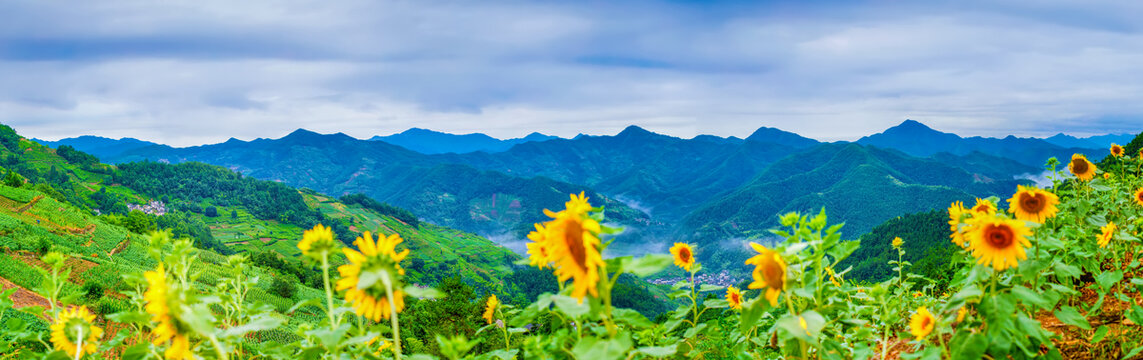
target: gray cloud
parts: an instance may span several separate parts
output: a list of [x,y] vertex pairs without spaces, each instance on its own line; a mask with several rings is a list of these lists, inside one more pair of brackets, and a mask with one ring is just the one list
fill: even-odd
[[759,126],[773,126],[821,139],[856,139],[912,117],[941,130],[968,135],[1046,136],[1062,131],[1082,135],[1113,132],[1138,132],[1143,122],[1143,35],[1136,17],[1143,5],[1128,2],[954,3],[897,4],[885,2],[813,4],[780,1],[761,4],[595,3],[338,1],[246,2],[215,1],[157,2],[0,2],[0,92],[0,121],[30,136],[52,139],[83,134],[130,136],[178,145],[281,136],[298,127],[363,137],[396,132],[415,126],[459,133],[484,132],[497,137],[518,137],[533,131],[565,136],[615,133],[630,123],[685,138],[701,133],[746,136]]

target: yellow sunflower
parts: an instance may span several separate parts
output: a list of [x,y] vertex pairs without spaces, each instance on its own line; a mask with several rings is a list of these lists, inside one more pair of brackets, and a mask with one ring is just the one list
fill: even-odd
[[978,263],[986,266],[990,264],[997,271],[1017,266],[1018,260],[1026,259],[1025,248],[1030,246],[1030,242],[1025,238],[1032,233],[1025,226],[1023,221],[1007,219],[1002,217],[991,216],[972,219],[972,228],[966,235],[969,242],[968,250],[972,250],[972,255],[978,259]]
[[836,275],[832,268],[827,267],[826,270],[830,278],[831,283],[838,287],[841,287],[841,283],[837,280]]
[[377,356],[381,356],[381,353],[392,346],[392,343],[384,339],[380,336],[376,336],[367,342],[366,346],[371,346],[378,341],[382,342],[378,348],[373,354]]
[[693,251],[690,245],[685,243],[675,243],[669,250],[674,258],[674,264],[689,272],[695,263],[695,260],[693,255]]
[[486,303],[486,308],[483,314],[483,317],[487,322],[490,326],[492,324],[496,309],[499,304],[499,302],[495,294],[491,294]]
[[94,324],[95,315],[91,314],[85,306],[62,310],[58,315],[55,322],[50,326],[51,334],[50,338],[56,350],[64,351],[71,358],[79,358],[87,354],[94,354],[97,349],[96,342],[102,338],[103,330]]
[[1087,160],[1085,156],[1081,154],[1073,154],[1072,158],[1068,166],[1069,171],[1078,178],[1085,181],[1090,180],[1093,178],[1097,170],[1096,165]]
[[1048,218],[1054,217],[1058,211],[1057,205],[1059,201],[1058,197],[1054,194],[1046,190],[1035,187],[1019,185],[1018,190],[1008,201],[1009,205],[1008,212],[1013,213],[1017,219],[1039,223],[1043,223]]
[[731,309],[740,310],[742,309],[742,303],[743,301],[741,291],[737,288],[733,286],[729,286],[725,297]]
[[302,251],[303,255],[320,260],[323,253],[327,253],[332,250],[335,245],[334,238],[331,228],[318,224],[313,229],[304,231],[302,240],[298,243],[297,247]]
[[1135,191],[1134,195],[1134,199],[1137,204],[1143,206],[1143,188],[1140,188]]
[[967,314],[967,307],[961,307],[960,309],[959,307],[957,314],[956,323],[958,323],[962,322]]
[[953,202],[948,209],[949,217],[948,223],[951,231],[950,240],[959,247],[964,247],[965,245],[964,231],[960,227],[962,215],[969,212],[964,207],[962,201]]
[[1113,156],[1118,157],[1122,157],[1124,154],[1124,150],[1122,146],[1113,143],[1110,148],[1110,154]]
[[995,205],[990,201],[986,199],[976,198],[976,202],[972,209],[973,212],[977,214],[985,214],[990,215],[995,214],[997,209]]
[[[361,252],[347,248],[342,249],[350,263],[337,268],[342,278],[335,283],[338,291],[346,290],[345,298],[355,309],[355,313],[378,322],[383,318],[389,319],[394,311],[399,314],[404,308],[404,297],[402,276],[406,273],[399,263],[409,254],[408,248],[398,254],[394,248],[404,240],[397,234],[387,236],[378,234],[376,242],[372,238],[372,234],[367,231],[353,243]],[[387,277],[391,287],[393,298],[388,297],[385,281]],[[361,281],[364,279],[372,279],[372,281]],[[391,302],[393,309],[389,308]]]
[[1115,231],[1117,231],[1117,225],[1112,222],[1108,222],[1105,226],[1101,227],[1102,233],[1098,237],[1098,243],[1100,248],[1104,248],[1112,239]]
[[151,321],[157,323],[152,332],[155,337],[153,341],[153,345],[161,345],[170,341],[170,345],[164,353],[164,357],[169,360],[188,360],[193,358],[187,333],[174,316],[171,308],[178,308],[177,297],[171,296],[172,287],[167,278],[164,265],[160,263],[156,270],[144,272],[144,277],[148,283],[148,288],[144,294],[145,305],[144,310],[151,315]]
[[599,222],[586,215],[591,208],[586,202],[581,193],[579,197],[572,195],[571,200],[566,203],[566,209],[557,213],[545,210],[546,215],[554,219],[543,225],[546,229],[543,240],[555,269],[554,273],[560,282],[574,279],[572,296],[581,302],[586,295],[598,296],[597,286],[600,279],[599,269],[604,265],[600,248],[601,244],[599,237],[601,229]]
[[929,335],[934,330],[936,323],[936,318],[928,311],[926,307],[923,306],[918,309],[916,313],[911,316],[910,323],[910,333],[918,340],[923,339]]
[[529,257],[529,264],[542,269],[548,266],[552,261],[548,249],[546,229],[542,224],[534,224],[535,229],[526,236],[532,241],[526,244]]
[[903,239],[899,237],[895,237],[892,241],[891,245],[892,245],[893,248],[900,249],[903,244]]
[[758,254],[746,260],[746,264],[756,266],[752,273],[753,281],[747,287],[751,289],[766,289],[763,296],[770,302],[771,306],[777,306],[777,300],[781,292],[785,289],[786,273],[787,266],[780,254],[765,247],[752,241],[750,245]]

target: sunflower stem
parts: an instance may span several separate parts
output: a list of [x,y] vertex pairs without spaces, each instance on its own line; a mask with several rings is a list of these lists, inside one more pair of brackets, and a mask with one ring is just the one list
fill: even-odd
[[395,359],[400,360],[401,358],[401,340],[399,334],[399,324],[397,311],[395,305],[393,286],[389,273],[386,271],[382,273],[381,278],[385,286],[390,310],[390,314],[391,326],[393,334]]
[[328,251],[322,251],[322,265],[324,285],[327,299],[327,314],[329,318],[331,330],[336,330],[339,324],[334,315],[333,302],[333,296],[331,288],[329,273],[329,255]]
[[213,346],[214,346],[218,356],[218,359],[223,360],[228,360],[228,353],[224,349],[222,345],[214,335],[210,335],[208,339],[209,339]]
[[83,351],[83,339],[84,341],[83,332],[83,328],[82,324],[76,326],[77,332],[77,338],[76,351],[74,359],[78,360],[82,357]]
[[694,317],[694,321],[692,322],[692,326],[697,326],[698,318],[697,295],[695,279],[695,271],[690,271],[691,286],[692,294],[691,292],[692,308]]

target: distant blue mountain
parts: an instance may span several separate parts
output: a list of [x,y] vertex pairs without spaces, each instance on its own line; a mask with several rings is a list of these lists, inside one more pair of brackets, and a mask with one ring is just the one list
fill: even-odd
[[63,145],[67,145],[93,155],[103,160],[114,159],[126,152],[142,148],[159,145],[155,143],[131,138],[126,138],[114,139],[96,136],[85,135],[77,137],[62,139],[58,141],[49,141],[37,139],[32,140],[46,146],[57,148]]
[[1125,145],[1132,140],[1135,136],[1131,134],[1111,134],[1081,138],[1060,133],[1043,140],[1053,144],[1064,147],[1091,148],[1096,149],[1109,148],[1111,144]]
[[907,120],[902,123],[877,134],[864,137],[858,140],[857,144],[893,149],[918,157],[929,157],[939,153],[948,153],[956,155],[966,155],[977,152],[1011,159],[1028,166],[1042,167],[1048,157],[1056,157],[1060,159],[1066,159],[1074,153],[1082,153],[1093,155],[1100,151],[1106,152],[1106,146],[1061,146],[1042,139],[1034,138],[1020,138],[1010,135],[1004,138],[970,137],[965,138],[951,133],[940,132],[914,120]]
[[368,140],[375,141],[382,141],[424,154],[467,153],[482,151],[490,153],[506,151],[516,144],[531,142],[539,142],[559,138],[534,132],[522,138],[502,140],[480,133],[458,135],[417,128],[412,128],[403,132],[387,136],[374,136]]

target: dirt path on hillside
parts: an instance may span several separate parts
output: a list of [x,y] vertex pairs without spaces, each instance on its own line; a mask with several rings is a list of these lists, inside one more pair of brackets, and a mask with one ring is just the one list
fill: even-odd
[[13,283],[4,278],[0,278],[0,289],[5,290],[13,288],[17,288],[17,291],[11,296],[11,300],[15,303],[14,308],[18,309],[31,306],[42,306],[45,310],[50,308],[48,300],[44,297],[20,286]]

